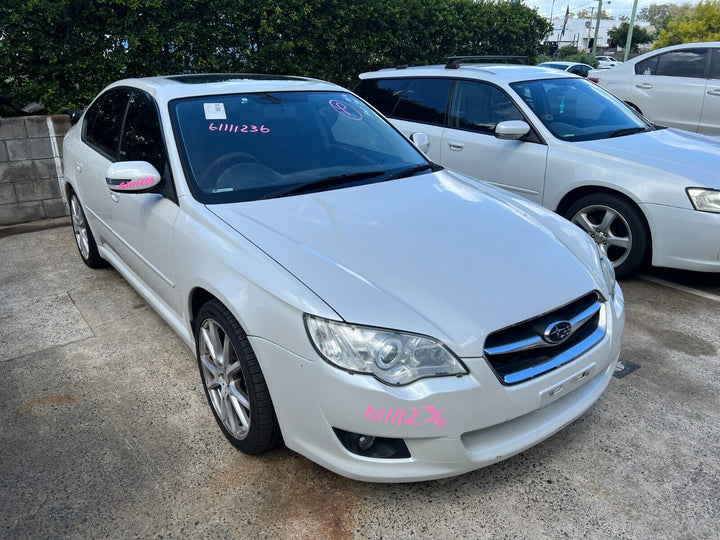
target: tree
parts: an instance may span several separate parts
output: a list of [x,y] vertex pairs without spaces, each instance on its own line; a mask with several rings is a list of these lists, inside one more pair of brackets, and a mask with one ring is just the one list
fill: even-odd
[[[597,19],[597,13],[586,9],[582,9],[576,14],[576,18],[588,18]],[[601,13],[601,19],[611,20],[615,18],[608,14],[606,10],[603,9]]]
[[171,0],[1,0],[0,5],[0,94],[14,94],[19,103],[42,101],[49,113],[83,106],[107,84],[119,78],[188,72],[237,71],[313,76],[352,87],[359,72],[401,64],[441,63],[446,56],[480,54],[527,55],[532,60],[540,52],[543,39],[553,29],[549,22],[523,3],[498,0],[353,0]]
[[652,25],[657,33],[666,28],[670,21],[680,19],[695,8],[689,3],[680,4],[665,3],[667,4],[652,4],[641,9],[638,13],[637,18],[642,21],[645,21]]
[[[613,45],[618,46],[625,47],[629,30],[629,22],[622,22],[619,27],[615,27],[608,31],[608,35]],[[634,26],[630,51],[638,52],[638,45],[653,42],[653,37],[649,31],[642,27]]]
[[658,40],[655,45],[656,48],[677,44],[720,40],[720,1],[715,0],[700,2],[700,3],[689,11],[684,17],[670,20],[665,28],[660,32]]

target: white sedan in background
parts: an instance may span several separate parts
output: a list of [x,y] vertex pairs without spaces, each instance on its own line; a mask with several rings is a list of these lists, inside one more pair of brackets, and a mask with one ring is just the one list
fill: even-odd
[[463,63],[464,59],[453,59],[445,66],[386,69],[362,75],[356,92],[382,111],[401,131],[421,145],[431,159],[448,168],[500,186],[555,211],[585,229],[611,259],[619,276],[631,274],[649,261],[652,265],[720,273],[720,140],[688,132],[654,126],[596,84],[561,71],[529,66]]
[[590,71],[588,77],[642,114],[653,123],[720,137],[720,42],[678,44],[676,45],[648,52],[609,70]]

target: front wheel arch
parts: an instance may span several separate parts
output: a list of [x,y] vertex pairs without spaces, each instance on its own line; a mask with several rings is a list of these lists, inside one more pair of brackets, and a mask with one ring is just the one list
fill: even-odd
[[[625,236],[630,243],[629,251],[625,255],[615,256],[615,253],[606,253],[614,263],[616,274],[621,277],[631,274],[652,259],[652,237],[647,219],[642,210],[634,201],[625,195],[613,190],[593,187],[581,189],[567,195],[558,206],[556,212],[571,221],[582,211],[595,207],[599,208],[598,212],[602,213],[602,209],[609,210],[608,214],[615,214],[620,227],[628,226]],[[600,214],[599,218],[606,217]]]

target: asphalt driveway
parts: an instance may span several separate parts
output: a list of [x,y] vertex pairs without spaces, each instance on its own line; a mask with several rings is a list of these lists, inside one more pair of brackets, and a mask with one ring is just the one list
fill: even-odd
[[291,538],[718,538],[720,519],[720,278],[701,276],[704,294],[695,294],[691,274],[679,289],[667,287],[666,274],[653,281],[637,278],[622,282],[627,304],[627,328],[621,364],[606,393],[585,416],[546,442],[499,464],[452,479],[417,484],[373,485],[342,479],[285,448],[255,458],[238,453],[223,438],[205,401],[194,356],[134,290],[112,269],[92,271],[78,257],[69,226],[0,238],[0,478],[0,535],[4,538],[192,537]]

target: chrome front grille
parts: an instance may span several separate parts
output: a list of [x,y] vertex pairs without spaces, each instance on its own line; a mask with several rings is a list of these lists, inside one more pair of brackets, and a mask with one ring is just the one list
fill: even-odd
[[590,349],[604,338],[606,331],[606,310],[601,296],[597,292],[593,292],[552,312],[495,332],[489,335],[485,343],[485,357],[503,384],[508,385],[520,383],[550,371],[570,362]]

